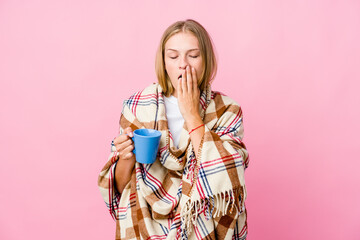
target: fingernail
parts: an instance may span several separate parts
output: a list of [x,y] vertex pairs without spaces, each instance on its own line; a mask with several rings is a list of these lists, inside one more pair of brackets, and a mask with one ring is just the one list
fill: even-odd
[[132,137],[133,137],[133,132],[129,132],[129,136]]

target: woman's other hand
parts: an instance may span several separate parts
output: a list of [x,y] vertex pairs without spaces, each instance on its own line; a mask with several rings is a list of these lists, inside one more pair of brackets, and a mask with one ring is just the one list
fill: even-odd
[[116,150],[119,154],[119,159],[116,166],[115,171],[115,179],[116,187],[119,193],[121,193],[127,184],[130,180],[132,171],[135,165],[135,157],[133,152],[134,146],[132,139],[133,135],[132,129],[129,127],[124,130],[124,133],[120,135],[114,139],[114,143]]
[[201,119],[199,109],[200,91],[198,87],[198,80],[196,74],[196,70],[188,65],[184,71],[179,81],[177,86],[178,92],[177,97],[180,111],[186,123],[192,122],[195,120]]
[[116,150],[119,154],[119,160],[134,160],[135,162],[135,158],[134,155],[132,151],[134,149],[134,145],[132,140],[131,137],[133,137],[133,133],[131,128],[129,127],[125,129],[123,134],[120,135],[114,139],[114,143]]

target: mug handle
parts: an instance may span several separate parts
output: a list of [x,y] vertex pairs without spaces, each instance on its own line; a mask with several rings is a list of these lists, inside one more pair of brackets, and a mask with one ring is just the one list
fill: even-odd
[[134,137],[131,137],[132,140],[134,144],[134,148],[132,152],[135,154],[136,154],[135,148]]

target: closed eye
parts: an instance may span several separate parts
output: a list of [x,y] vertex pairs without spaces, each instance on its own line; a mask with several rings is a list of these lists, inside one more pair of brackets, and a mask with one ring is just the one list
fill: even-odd
[[[189,56],[192,58],[196,58],[200,56],[198,55],[196,56]],[[176,59],[178,57],[169,57],[172,59]]]

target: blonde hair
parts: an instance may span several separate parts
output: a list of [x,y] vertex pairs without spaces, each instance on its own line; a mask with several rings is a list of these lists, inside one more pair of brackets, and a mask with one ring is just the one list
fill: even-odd
[[217,63],[215,54],[214,49],[210,35],[208,33],[202,25],[196,21],[191,19],[188,19],[184,21],[178,21],[169,26],[164,32],[162,37],[156,54],[155,65],[155,69],[158,81],[162,88],[165,96],[169,96],[173,93],[174,89],[170,79],[166,71],[165,66],[164,54],[166,42],[174,35],[181,32],[189,32],[193,34],[198,39],[199,45],[200,50],[203,61],[203,71],[199,80],[198,85],[201,93],[205,89],[208,84],[215,78],[217,70]]

